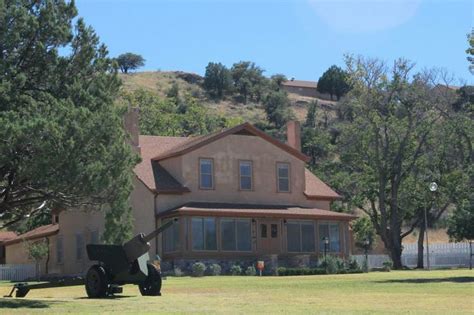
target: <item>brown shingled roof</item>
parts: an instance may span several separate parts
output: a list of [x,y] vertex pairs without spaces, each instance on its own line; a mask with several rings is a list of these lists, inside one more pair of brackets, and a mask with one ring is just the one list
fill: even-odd
[[10,239],[14,238],[18,235],[15,232],[11,231],[0,231],[0,242],[6,241]]
[[309,170],[305,168],[305,190],[304,194],[306,195],[308,199],[321,199],[330,200],[339,199],[342,197],[338,194]]
[[296,87],[313,88],[317,88],[317,82],[313,81],[295,80],[290,80],[283,82],[282,85],[287,86]]
[[4,242],[5,245],[8,245],[20,242],[25,240],[29,240],[50,236],[56,234],[59,232],[59,225],[57,224],[50,224],[48,225],[44,225],[20,235],[16,236],[16,237],[11,239]]
[[185,189],[175,180],[170,180],[171,175],[165,171],[167,174],[163,172],[164,169],[156,162],[152,162],[152,158],[163,153],[164,152],[182,144],[193,139],[194,138],[182,137],[147,136],[143,135],[139,135],[139,143],[141,150],[141,155],[142,161],[133,169],[136,175],[150,190],[157,191],[164,188],[170,193],[170,187],[175,188],[179,185],[179,191]]
[[338,220],[352,220],[358,217],[350,214],[336,212],[314,208],[304,208],[293,206],[265,205],[224,204],[202,203],[191,203],[159,214],[160,217],[169,217],[179,215],[189,215],[206,216],[213,215],[227,217],[256,217],[275,218],[298,219],[315,219]]

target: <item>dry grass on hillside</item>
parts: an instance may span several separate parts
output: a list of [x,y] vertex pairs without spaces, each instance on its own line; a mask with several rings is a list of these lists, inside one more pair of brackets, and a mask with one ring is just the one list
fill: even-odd
[[[250,103],[245,105],[228,99],[216,102],[208,98],[205,92],[199,84],[187,82],[181,78],[179,72],[165,71],[148,71],[146,72],[140,72],[125,74],[120,74],[123,84],[123,90],[128,91],[134,91],[140,89],[155,93],[160,96],[164,97],[173,84],[177,83],[181,93],[188,93],[197,98],[201,103],[210,108],[212,112],[229,117],[239,117],[244,121],[248,121],[252,123],[265,119],[265,114],[261,104]],[[317,99],[321,111],[326,113],[330,118],[335,116],[333,108],[336,102],[305,97],[290,93],[289,97],[292,107],[291,107],[296,117],[300,121],[304,121],[306,118],[308,104]],[[320,112],[319,116],[324,115]]]

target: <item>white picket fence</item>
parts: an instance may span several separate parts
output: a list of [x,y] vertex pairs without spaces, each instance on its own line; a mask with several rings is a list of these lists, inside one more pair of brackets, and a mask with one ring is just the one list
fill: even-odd
[[[430,255],[430,265],[432,268],[453,267],[468,267],[469,265],[470,254],[469,243],[443,243],[441,244],[430,244],[429,249]],[[416,267],[417,263],[418,248],[416,244],[405,244],[403,250],[402,257],[402,264],[409,267]],[[369,268],[378,268],[383,267],[383,263],[390,260],[389,255],[372,255],[368,254],[368,260]],[[365,255],[354,255],[353,257],[361,266],[365,259]],[[424,248],[424,265],[427,266],[426,245]]]
[[0,264],[0,280],[23,281],[30,278],[34,278],[36,275],[36,269],[34,264]]

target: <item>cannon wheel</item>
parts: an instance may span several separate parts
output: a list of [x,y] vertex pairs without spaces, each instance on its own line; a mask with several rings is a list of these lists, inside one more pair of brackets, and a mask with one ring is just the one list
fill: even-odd
[[149,263],[147,263],[148,273],[148,275],[146,279],[143,283],[139,284],[139,289],[142,296],[157,296],[161,295],[160,290],[161,292],[161,288],[162,282],[161,275],[159,271],[153,264]]
[[86,277],[85,286],[87,294],[89,298],[101,298],[107,296],[108,287],[106,271],[102,266],[98,265],[94,265],[89,268]]

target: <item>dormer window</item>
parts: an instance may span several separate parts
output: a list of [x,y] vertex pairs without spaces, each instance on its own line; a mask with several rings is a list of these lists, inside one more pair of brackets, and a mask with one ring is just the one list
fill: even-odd
[[290,192],[290,164],[288,163],[278,162],[277,165],[277,191],[280,192]]
[[203,158],[199,159],[199,185],[200,189],[214,189],[214,173],[213,160],[208,158]]

